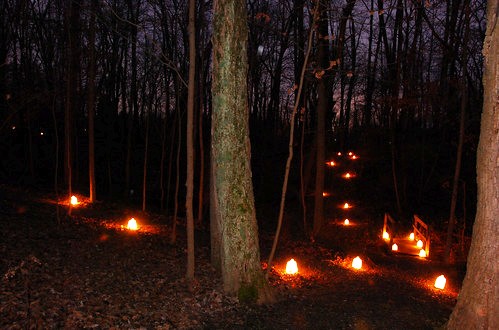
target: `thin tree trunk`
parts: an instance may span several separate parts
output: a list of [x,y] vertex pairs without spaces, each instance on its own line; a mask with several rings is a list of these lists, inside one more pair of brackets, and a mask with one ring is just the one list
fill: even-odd
[[444,261],[448,264],[451,260],[451,252],[456,221],[456,217],[455,214],[457,202],[463,151],[465,132],[466,108],[468,105],[468,87],[466,82],[467,76],[468,55],[467,48],[469,33],[469,2],[465,8],[466,22],[465,33],[463,42],[462,67],[463,72],[460,85],[461,89],[460,120],[460,125],[456,159],[451,198],[450,211],[444,255]]
[[291,163],[293,156],[294,132],[296,114],[299,108],[305,73],[309,58],[312,46],[314,31],[314,25],[318,18],[319,9],[316,5],[313,15],[313,21],[310,27],[307,48],[301,72],[297,93],[295,98],[295,102],[291,116],[290,129],[290,134],[288,146],[288,156],[286,164],[285,173],[282,190],[279,213],[276,232],[274,238],[272,248],[268,259],[266,276],[268,277],[270,271],[271,271],[274,255],[277,247],[283,220],[287,188]]
[[[68,33],[67,73],[65,112],[65,166],[66,170],[68,201],[72,194],[72,118],[74,110],[76,107],[77,70],[79,62],[77,54],[77,36],[79,17],[79,4],[76,2],[71,2],[68,6],[68,12],[66,18],[67,19]],[[71,215],[72,209],[71,203],[69,203],[68,211],[68,215]]]
[[199,173],[198,204],[198,208],[197,221],[200,226],[203,222],[203,214],[204,192],[204,178],[205,174],[204,145],[203,119],[204,110],[203,95],[203,90],[204,86],[201,80],[201,85],[199,89],[199,97],[200,101],[199,108],[198,134],[199,152]]
[[142,198],[142,211],[144,212],[146,211],[147,191],[147,166],[148,160],[149,138],[149,128],[150,124],[149,119],[151,115],[151,113],[147,113],[149,114],[146,114],[146,124],[145,141],[144,152],[143,173],[143,177]]
[[95,86],[96,69],[95,46],[95,11],[97,8],[97,4],[95,0],[92,0],[91,3],[89,29],[89,57],[88,80],[87,110],[88,112],[88,132],[89,178],[89,198],[91,203],[94,203],[96,199],[95,172],[95,157],[94,134],[94,128],[95,106],[96,101]]
[[182,123],[180,110],[178,107],[177,111],[179,112],[177,116],[178,120],[178,141],[176,159],[176,181],[175,185],[174,206],[174,213],[173,218],[172,231],[170,239],[170,244],[175,244],[176,242],[177,230],[176,230],[178,210],[178,197],[179,193],[180,175],[180,153],[182,142],[182,131],[181,127]]
[[329,46],[325,36],[329,35],[328,30],[328,24],[327,7],[329,1],[324,2],[318,0],[315,5],[319,8],[320,19],[318,22],[318,32],[317,37],[318,41],[318,61],[320,69],[316,74],[318,81],[318,98],[316,128],[316,141],[317,149],[315,165],[316,169],[314,197],[314,210],[313,231],[312,235],[315,237],[323,227],[324,223],[324,199],[323,195],[324,187],[325,163],[326,115],[329,105],[330,92],[329,85],[331,72],[327,72],[329,64]]
[[56,198],[57,203],[56,204],[56,215],[57,225],[61,225],[60,211],[59,204],[59,191],[58,187],[59,163],[59,137],[57,123],[56,113],[55,109],[56,105],[56,97],[54,96],[52,107],[52,116],[54,127],[55,142],[54,159],[54,165],[55,163],[54,170],[54,190]]
[[194,171],[194,142],[193,140],[194,130],[193,126],[194,114],[195,80],[196,60],[196,53],[195,36],[196,32],[195,27],[195,0],[189,0],[189,21],[188,25],[189,37],[189,70],[188,93],[187,118],[187,128],[186,133],[187,137],[186,141],[187,165],[187,177],[186,185],[187,189],[186,204],[187,226],[187,270],[186,277],[190,287],[194,278],[194,228],[193,205]]
[[[165,199],[165,181],[164,183],[165,171],[164,166],[166,155],[166,144],[167,138],[166,140],[167,117],[167,110],[166,110],[163,118],[161,138],[161,146],[160,169],[160,209],[161,213],[163,213],[165,204],[164,205]],[[166,88],[167,90],[168,91],[168,88]],[[167,104],[169,104],[168,101]],[[168,107],[165,108],[168,109]]]

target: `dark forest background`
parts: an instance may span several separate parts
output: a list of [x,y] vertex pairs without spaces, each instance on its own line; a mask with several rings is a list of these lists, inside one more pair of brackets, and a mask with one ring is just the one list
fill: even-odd
[[[184,212],[185,186],[185,137],[188,67],[187,0],[31,0],[2,0],[0,6],[0,181],[11,185],[30,186],[50,190],[56,186],[62,191],[68,187],[65,136],[70,140],[72,191],[88,195],[89,110],[95,109],[95,171],[97,199],[123,200],[138,207],[173,214],[177,200],[180,214]],[[363,198],[376,215],[389,210],[399,214],[423,214],[435,227],[443,227],[448,219],[454,181],[458,189],[456,212],[459,226],[471,228],[476,204],[476,155],[482,99],[482,45],[485,29],[485,1],[379,0],[346,1],[324,0],[312,47],[311,59],[306,67],[304,88],[296,125],[295,148],[288,195],[290,208],[299,210],[301,181],[308,196],[313,195],[317,144],[316,131],[320,81],[326,85],[326,159],[333,158],[336,152],[353,150],[363,162],[357,169],[362,174]],[[312,19],[313,2],[307,1],[249,1],[247,5],[249,33],[249,70],[248,74],[253,180],[258,213],[277,213],[288,148],[289,126]],[[201,222],[208,218],[211,93],[211,31],[212,1],[197,1],[195,136],[195,217]],[[460,174],[456,182],[456,161],[461,151]],[[325,186],[333,184],[326,175]]]

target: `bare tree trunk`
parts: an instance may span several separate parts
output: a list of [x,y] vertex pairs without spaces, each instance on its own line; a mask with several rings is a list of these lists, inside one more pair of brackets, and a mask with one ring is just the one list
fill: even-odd
[[455,214],[457,202],[463,151],[465,132],[466,108],[468,105],[468,93],[467,91],[468,87],[466,82],[467,76],[468,55],[467,50],[467,45],[469,34],[469,3],[467,3],[465,11],[466,19],[465,18],[466,23],[465,32],[463,43],[462,66],[463,71],[460,85],[461,93],[460,116],[460,125],[456,159],[451,198],[450,211],[444,255],[444,261],[447,263],[451,262],[451,254],[456,218]]
[[168,99],[169,95],[168,90],[168,86],[166,89],[167,100],[166,104],[167,104],[164,115],[163,120],[162,126],[161,141],[161,146],[160,169],[160,207],[161,213],[163,213],[165,204],[165,181],[164,183],[165,177],[165,164],[164,166],[166,155],[166,146],[167,136],[166,132],[167,124],[167,113],[169,105]]
[[199,89],[199,97],[200,101],[199,108],[198,134],[199,152],[199,173],[198,204],[198,208],[197,221],[200,226],[203,222],[204,185],[205,167],[204,143],[203,120],[204,111],[203,94],[203,90],[204,86],[201,81],[201,85]]
[[179,107],[177,110],[178,112],[178,141],[176,159],[176,181],[175,185],[174,206],[174,212],[173,219],[172,230],[170,238],[170,243],[175,245],[176,240],[177,230],[176,230],[178,210],[178,196],[179,192],[180,174],[180,152],[182,143],[182,121]]
[[144,151],[143,172],[143,177],[142,198],[142,211],[144,212],[146,211],[147,191],[147,171],[149,140],[149,131],[150,121],[149,117],[153,114],[150,113],[146,114],[146,123],[145,142]]
[[[307,49],[304,60],[300,76],[297,93],[295,98],[295,102],[291,116],[290,129],[290,134],[288,146],[288,158],[286,164],[285,173],[282,190],[278,221],[277,223],[277,227],[271,251],[268,259],[266,276],[268,277],[272,267],[272,263],[279,239],[281,229],[283,220],[285,205],[285,199],[286,195],[290,169],[293,156],[294,132],[295,122],[295,118],[300,105],[300,100],[304,81],[305,73],[309,58],[312,46],[314,31],[314,25],[318,18],[319,10],[318,6],[316,6],[313,15],[313,21],[310,27]],[[306,224],[304,221],[304,227]],[[301,182],[303,183],[303,178]]]
[[128,109],[129,113],[128,121],[127,150],[125,168],[125,196],[127,196],[132,188],[131,175],[132,177],[132,162],[133,148],[134,126],[135,121],[138,119],[138,97],[137,74],[137,37],[138,31],[137,24],[140,5],[140,1],[133,2],[131,1],[127,1],[130,13],[131,29],[131,66],[130,89],[130,96]]
[[97,8],[97,4],[95,0],[92,0],[91,3],[89,29],[89,56],[88,79],[87,112],[88,110],[88,134],[89,178],[89,198],[91,203],[94,203],[96,199],[95,172],[95,157],[94,134],[94,128],[95,106],[96,101],[95,86],[96,69],[95,46],[95,11]]
[[329,36],[328,27],[327,7],[330,1],[317,1],[315,5],[318,7],[320,18],[318,22],[318,31],[317,35],[318,41],[318,55],[319,71],[315,74],[318,81],[318,98],[316,128],[316,138],[317,150],[315,163],[316,167],[314,202],[313,237],[317,235],[324,225],[324,196],[323,198],[324,186],[325,158],[326,123],[326,113],[329,107],[330,91],[329,84],[331,73],[327,72],[329,65],[329,45],[325,36]]
[[195,20],[195,0],[189,0],[189,21],[188,25],[189,35],[189,70],[188,93],[187,118],[187,128],[186,133],[187,137],[186,141],[187,163],[187,179],[186,184],[187,190],[186,203],[187,225],[187,270],[186,277],[190,287],[194,278],[194,228],[193,205],[194,171],[194,142],[193,140],[194,130],[193,126],[194,114],[195,80],[196,60],[196,47],[195,43],[196,39]]
[[[68,6],[66,15],[68,30],[68,42],[67,65],[67,72],[65,114],[65,166],[66,170],[68,201],[72,194],[72,120],[73,113],[76,108],[76,100],[79,58],[78,59],[77,33],[79,26],[79,2],[71,2]],[[72,207],[69,202],[68,215],[71,215]]]
[[478,193],[477,208],[471,245],[467,263],[467,270],[457,302],[447,325],[447,329],[499,329],[499,319],[496,314],[499,309],[499,291],[498,287],[499,265],[496,258],[499,253],[499,204],[497,200],[499,193],[499,165],[497,161],[499,157],[499,132],[498,128],[499,118],[499,57],[499,3],[495,0],[489,0],[487,7],[487,30],[483,47],[484,61],[484,74],[483,78],[484,94],[483,113],[482,111],[480,137],[477,154],[477,181]]
[[372,102],[374,91],[374,74],[373,63],[375,63],[372,58],[373,50],[373,39],[374,5],[374,0],[371,0],[370,7],[369,29],[368,50],[367,58],[366,79],[366,88],[365,105],[364,105],[362,122],[364,129],[369,128],[372,123]]
[[59,202],[59,189],[58,185],[59,165],[59,137],[57,123],[56,113],[55,109],[56,105],[56,99],[54,95],[52,107],[52,116],[54,127],[55,142],[54,159],[55,159],[54,164],[55,164],[54,169],[54,190],[56,198],[57,203],[56,204],[56,215],[57,225],[61,225],[60,211]]

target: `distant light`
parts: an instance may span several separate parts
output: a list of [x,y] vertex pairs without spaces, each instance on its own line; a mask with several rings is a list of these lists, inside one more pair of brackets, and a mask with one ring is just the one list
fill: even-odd
[[344,221],[344,225],[349,225],[350,223],[349,219],[345,219]]
[[417,247],[421,249],[423,247],[423,243],[422,240],[418,240],[416,246],[417,244]]
[[398,246],[395,242],[392,246],[392,251],[398,251]]
[[332,167],[336,165],[337,164],[333,161],[329,161],[325,163],[327,164],[327,165]]
[[358,158],[356,157],[358,156],[354,155],[350,158],[354,160]]
[[409,238],[412,242],[413,241],[415,237],[414,234],[415,233],[410,233]]
[[345,173],[343,177],[347,179],[349,179],[353,177],[351,173],[347,172],[348,173]]
[[352,152],[348,152],[348,156],[352,156],[354,154]]
[[349,203],[345,202],[347,203],[344,203],[343,207],[344,209],[348,209],[352,207]]
[[340,156],[343,154],[340,152],[338,152],[337,155]]
[[352,267],[356,269],[361,269],[362,267],[362,261],[360,257],[358,256],[354,258],[352,262]]
[[15,130],[16,128],[16,126],[12,126],[12,130]]
[[439,275],[435,281],[435,285],[434,283],[435,288],[437,288],[443,290],[445,287],[446,283],[446,279],[444,275]]
[[423,249],[421,249],[419,253],[419,257],[424,258],[426,258],[427,254],[426,256],[426,251]]
[[41,133],[40,131],[40,135],[43,136],[44,134],[43,130]]

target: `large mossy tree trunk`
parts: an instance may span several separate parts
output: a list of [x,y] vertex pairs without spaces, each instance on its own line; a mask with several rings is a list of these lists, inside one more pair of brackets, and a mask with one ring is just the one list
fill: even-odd
[[496,0],[489,0],[487,10],[487,30],[485,38],[483,53],[485,58],[483,83],[484,87],[484,99],[480,137],[477,154],[477,183],[478,193],[476,214],[471,245],[467,263],[467,271],[458,300],[447,325],[447,329],[499,329],[499,319],[497,315],[499,308],[499,288],[498,283],[499,265],[497,261],[499,246],[497,238],[499,234],[499,131],[499,41],[499,5]]
[[211,240],[217,245],[212,246],[213,259],[221,272],[225,291],[238,296],[241,301],[254,301],[265,302],[268,298],[268,286],[261,268],[257,225],[251,174],[250,159],[249,118],[247,95],[247,39],[248,35],[246,5],[244,0],[215,0],[214,4],[213,51],[213,106],[211,134],[212,138],[211,146],[212,162],[211,217],[214,239]]

